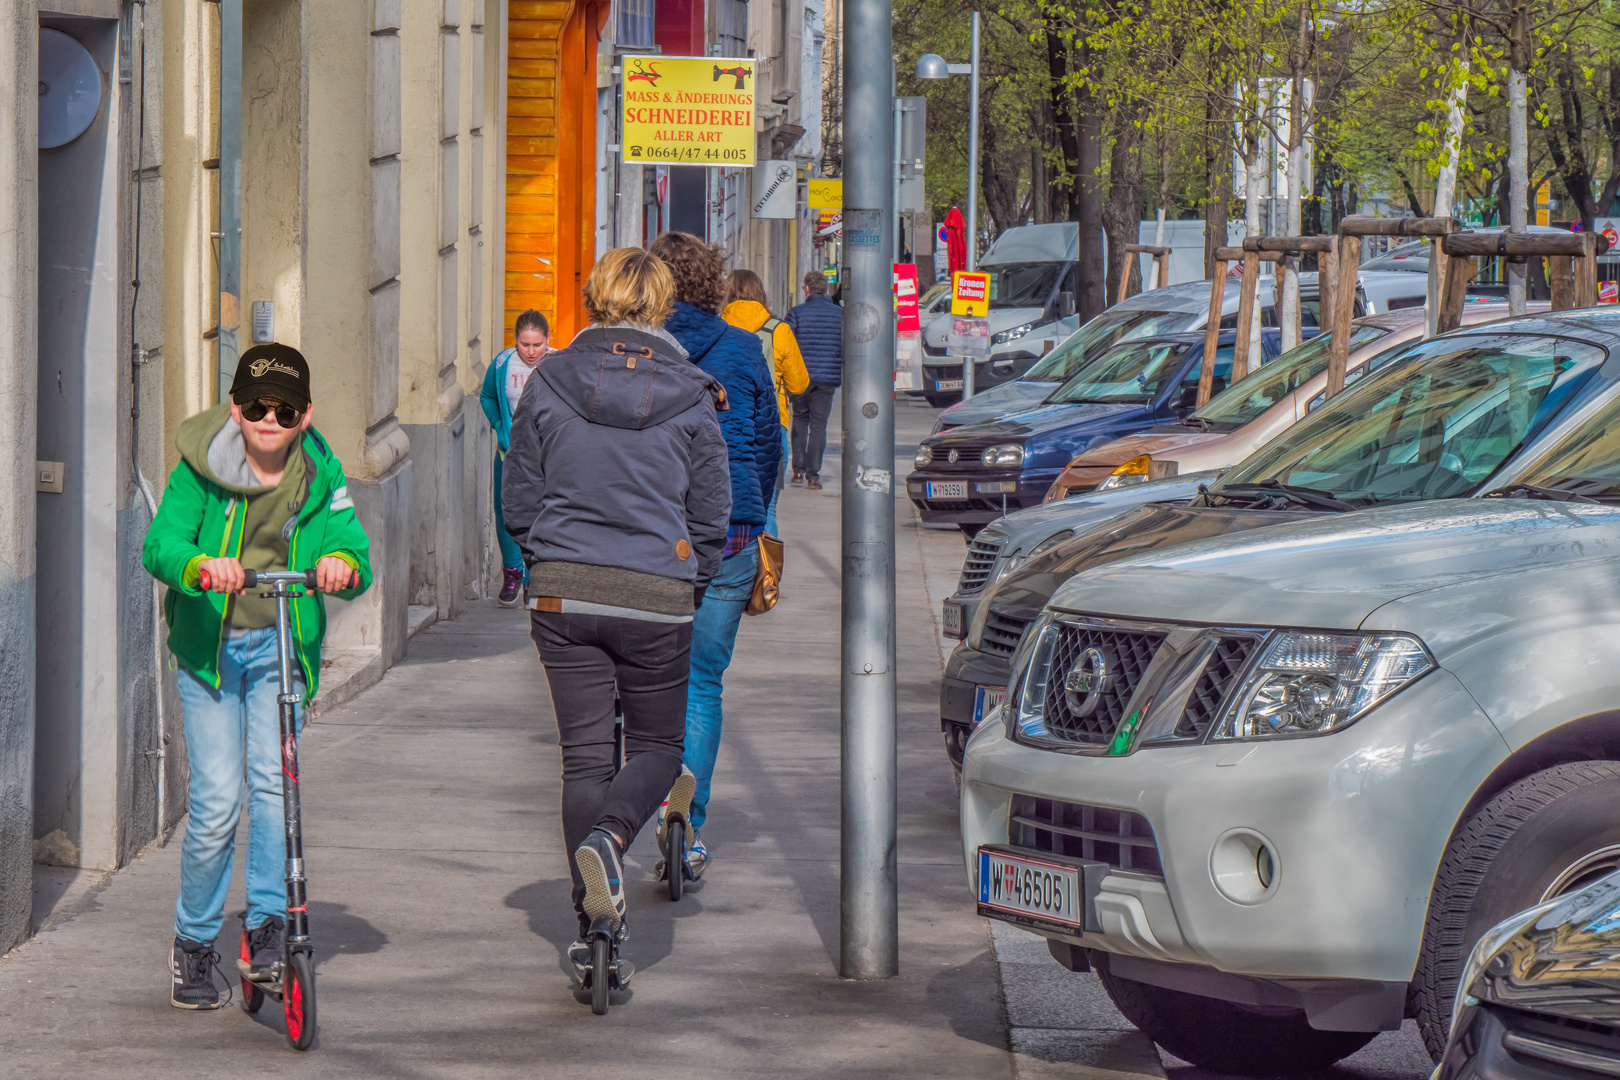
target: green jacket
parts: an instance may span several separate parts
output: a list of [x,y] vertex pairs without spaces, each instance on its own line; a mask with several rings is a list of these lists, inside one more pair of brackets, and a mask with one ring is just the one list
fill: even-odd
[[[168,588],[163,607],[169,628],[168,645],[181,667],[216,688],[227,596],[200,590],[196,565],[207,558],[236,557],[241,551],[245,498],[242,489],[218,478],[208,464],[209,445],[229,421],[229,405],[219,405],[182,423],[177,440],[182,459],[172,472],[158,512],[144,540],[143,566]],[[334,594],[350,600],[364,592],[372,580],[368,539],[356,516],[340,461],[313,427],[294,446],[305,456],[306,496],[294,519],[288,547],[289,569],[312,570],[322,556],[337,555],[354,565],[360,576],[359,587]],[[320,666],[320,650],[326,622],[323,596],[313,589],[307,596],[291,601],[292,636],[306,687],[306,700],[316,695]]]

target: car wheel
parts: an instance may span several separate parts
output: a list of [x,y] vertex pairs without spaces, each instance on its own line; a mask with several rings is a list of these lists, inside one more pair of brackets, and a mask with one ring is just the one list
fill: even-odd
[[1514,913],[1580,887],[1620,868],[1620,762],[1592,761],[1560,765],[1518,781],[1475,812],[1451,838],[1436,876],[1410,999],[1428,1051],[1437,1062],[1446,1044],[1459,974],[1476,942],[1488,929]]
[[1282,1075],[1324,1068],[1357,1051],[1375,1037],[1375,1032],[1320,1031],[1310,1027],[1303,1010],[1248,1006],[1120,978],[1102,969],[1097,972],[1105,990],[1123,1016],[1166,1051],[1205,1070],[1254,1077]]

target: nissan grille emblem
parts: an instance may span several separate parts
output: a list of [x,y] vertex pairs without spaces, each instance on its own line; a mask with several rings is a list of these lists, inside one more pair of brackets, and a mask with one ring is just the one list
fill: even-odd
[[954,464],[958,462],[959,458],[959,452],[955,449],[951,449],[948,454],[947,459],[949,463]]
[[1114,673],[1114,668],[1110,657],[1096,647],[1090,647],[1083,651],[1070,669],[1064,682],[1065,700],[1073,716],[1078,719],[1088,717],[1096,710],[1102,694],[1107,687]]

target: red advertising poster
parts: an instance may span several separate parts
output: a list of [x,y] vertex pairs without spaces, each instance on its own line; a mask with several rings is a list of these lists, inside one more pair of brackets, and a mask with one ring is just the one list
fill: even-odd
[[912,334],[921,333],[918,301],[918,277],[915,263],[897,263],[893,265],[896,321],[896,332],[900,334]]

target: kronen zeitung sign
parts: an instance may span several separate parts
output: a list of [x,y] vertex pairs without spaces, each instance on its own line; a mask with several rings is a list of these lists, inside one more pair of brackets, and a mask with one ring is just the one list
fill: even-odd
[[747,58],[626,56],[623,61],[622,162],[749,167],[755,165],[755,60]]

